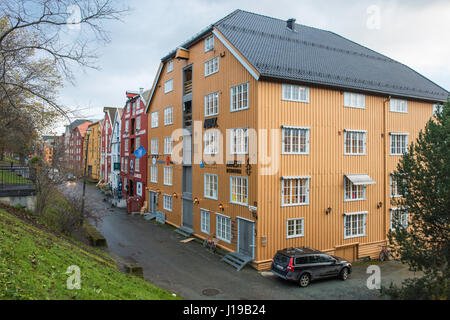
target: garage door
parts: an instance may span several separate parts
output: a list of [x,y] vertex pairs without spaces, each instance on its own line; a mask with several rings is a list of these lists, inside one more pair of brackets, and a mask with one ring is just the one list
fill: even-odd
[[335,251],[335,255],[342,258],[346,259],[346,260],[351,262],[356,261],[357,257],[357,245],[350,245],[352,246],[348,246],[337,248]]

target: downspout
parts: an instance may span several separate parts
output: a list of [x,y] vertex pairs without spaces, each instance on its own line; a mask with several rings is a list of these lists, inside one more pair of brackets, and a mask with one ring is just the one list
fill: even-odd
[[391,97],[390,95],[383,103],[383,126],[382,124],[383,132],[383,140],[384,138],[383,145],[383,184],[384,200],[383,219],[384,237],[384,241],[387,241],[387,211],[388,207],[387,202],[388,204],[387,183],[387,134],[386,130],[387,114],[387,108],[386,103],[390,101]]

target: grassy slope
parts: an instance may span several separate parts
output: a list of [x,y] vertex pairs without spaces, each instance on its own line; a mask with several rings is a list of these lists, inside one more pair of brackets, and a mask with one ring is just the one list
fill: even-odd
[[[0,299],[152,299],[174,299],[171,293],[158,288],[142,279],[121,273],[117,269],[114,261],[104,253],[96,255],[96,251],[81,244],[76,245],[63,238],[32,225],[1,209],[0,210]],[[66,283],[69,275],[65,273],[70,265],[78,265],[81,270],[81,290],[67,290]]]

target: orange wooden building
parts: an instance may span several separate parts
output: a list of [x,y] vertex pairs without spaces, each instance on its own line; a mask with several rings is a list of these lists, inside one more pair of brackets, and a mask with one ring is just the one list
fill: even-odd
[[404,65],[330,32],[296,24],[294,19],[285,21],[237,10],[207,28],[163,58],[152,88],[146,111],[148,115],[148,173],[147,186],[149,209],[186,234],[192,234],[200,238],[213,237],[219,239],[219,246],[229,251],[231,261],[248,260],[258,269],[268,269],[276,250],[294,246],[308,246],[354,260],[364,257],[377,257],[389,231],[392,210],[389,198],[396,196],[395,179],[391,175],[409,142],[413,141],[433,113],[433,107],[448,98],[448,92]]

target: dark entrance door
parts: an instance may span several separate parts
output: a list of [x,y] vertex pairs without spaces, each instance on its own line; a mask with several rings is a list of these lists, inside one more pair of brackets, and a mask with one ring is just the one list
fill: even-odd
[[239,253],[249,257],[254,258],[254,222],[249,221],[244,219],[238,218],[238,251]]
[[131,179],[129,182],[129,196],[134,196],[134,183]]
[[156,192],[150,191],[149,192],[149,209],[150,213],[156,213],[157,201],[157,197]]

